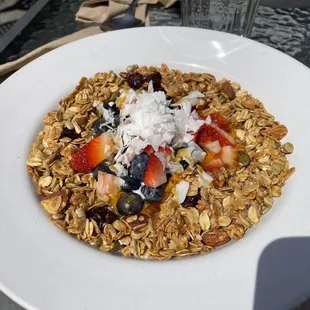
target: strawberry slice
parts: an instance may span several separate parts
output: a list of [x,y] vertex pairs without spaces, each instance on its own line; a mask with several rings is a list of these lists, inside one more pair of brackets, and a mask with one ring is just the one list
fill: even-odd
[[167,178],[162,161],[154,154],[152,154],[149,156],[147,168],[145,173],[144,180],[145,185],[155,188],[167,182]]
[[238,162],[238,154],[236,150],[230,146],[223,146],[221,150],[220,157],[221,161],[225,164],[223,165],[230,167],[228,168],[232,168],[236,166]]
[[214,159],[208,162],[208,163],[203,166],[205,167],[203,167],[206,172],[211,172],[215,169],[220,169],[218,168],[224,167],[224,166],[223,162],[219,159]]
[[208,116],[210,116],[212,123],[216,125],[223,130],[227,132],[229,132],[230,126],[229,122],[225,117],[218,113],[214,112],[213,112]]
[[234,146],[235,142],[234,138],[232,137],[226,132],[220,128],[213,124],[209,125],[205,125],[200,129],[198,139],[198,145],[201,147],[205,150],[207,150],[207,145],[215,141],[219,142],[220,146],[225,146],[227,145]]
[[[164,146],[160,146],[158,149],[158,152],[165,154],[164,155],[167,159],[168,160],[173,156],[174,152],[174,150],[168,145]],[[155,151],[154,148],[150,145],[149,145],[143,149],[149,155],[150,155],[156,152]]]
[[154,148],[150,145],[148,145],[144,148],[144,152],[145,152],[149,155],[153,154],[155,152]]
[[108,157],[114,152],[115,148],[111,134],[106,133],[102,135],[95,138],[78,150],[73,156],[71,160],[71,166],[75,171],[79,172],[88,173],[92,171],[95,167]]
[[116,176],[112,174],[104,173],[100,171],[98,173],[97,192],[99,194],[115,194],[120,188],[120,179]]

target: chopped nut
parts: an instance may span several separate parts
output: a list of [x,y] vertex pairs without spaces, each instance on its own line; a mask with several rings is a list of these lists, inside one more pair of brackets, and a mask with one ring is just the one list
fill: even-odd
[[48,213],[52,214],[56,214],[59,213],[66,207],[67,203],[68,196],[67,195],[67,191],[63,190],[56,192],[45,197],[41,202],[42,205]]
[[236,97],[235,92],[233,88],[229,82],[227,81],[226,81],[220,85],[220,87],[222,94],[223,94],[228,97],[228,99],[232,100],[233,99]]
[[275,126],[269,129],[268,132],[272,138],[276,140],[280,140],[284,138],[287,134],[288,132],[287,128],[283,125],[275,125]]
[[217,230],[215,231],[203,233],[202,239],[204,243],[205,244],[212,247],[217,247],[223,245],[231,240],[230,239],[230,238],[225,231],[221,230]]

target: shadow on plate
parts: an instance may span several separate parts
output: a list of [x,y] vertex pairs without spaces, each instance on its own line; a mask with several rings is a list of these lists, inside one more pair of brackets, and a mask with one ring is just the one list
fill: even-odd
[[293,238],[282,238],[275,241],[266,247],[261,255],[258,266],[257,273],[254,304],[253,309],[256,310],[310,310],[310,237],[295,237]]

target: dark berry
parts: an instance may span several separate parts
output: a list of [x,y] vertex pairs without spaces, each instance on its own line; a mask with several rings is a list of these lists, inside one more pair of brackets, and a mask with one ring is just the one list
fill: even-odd
[[122,192],[117,203],[117,208],[120,214],[123,215],[133,215],[139,213],[142,209],[144,204],[143,200],[138,194],[132,193],[126,193]]
[[107,125],[106,121],[104,119],[100,119],[96,121],[93,127],[93,131],[95,136],[98,136],[102,134],[110,129]]
[[166,90],[162,87],[155,88],[154,86],[154,91],[158,91],[157,92],[161,91],[165,93],[166,95]]
[[98,179],[98,173],[99,171],[114,175],[116,175],[111,169],[110,171],[109,165],[105,163],[100,163],[95,169],[92,173],[95,178]]
[[164,191],[162,187],[153,188],[145,185],[141,187],[141,192],[144,196],[146,201],[158,201],[162,198]]
[[120,112],[115,103],[112,105],[109,104],[111,103],[106,103],[102,106],[107,110],[108,110],[113,114],[111,115],[115,116],[120,114]]
[[185,171],[189,166],[189,163],[185,160],[181,160],[180,163],[182,166]]
[[144,82],[144,78],[143,75],[137,72],[126,75],[128,76],[127,77],[127,82],[130,87],[134,89],[138,89],[142,86]]
[[147,166],[148,162],[148,158],[149,158],[147,154],[143,152],[143,153],[140,154],[135,156],[132,161],[131,163],[130,170],[132,177],[140,181],[143,181]]
[[125,176],[121,178],[126,182],[122,185],[122,187],[125,191],[129,191],[138,190],[140,188],[141,182],[134,178],[129,176]]
[[75,129],[69,129],[65,127],[63,130],[61,137],[67,137],[73,140],[81,137],[80,136],[78,133],[76,133]]
[[166,95],[166,100],[172,100],[172,97],[168,95]]
[[117,214],[116,214],[110,210],[109,209],[108,207],[98,206],[99,207],[95,207],[87,211],[86,214],[88,218],[92,218],[97,224],[100,230],[104,230],[103,229],[106,224],[112,224],[115,220],[119,219],[118,218]]
[[100,135],[109,130],[117,128],[120,123],[120,114],[119,110],[115,104],[111,105],[107,103],[103,105],[103,108],[107,110],[111,113],[111,119],[107,120],[103,118],[96,121],[93,127],[93,131],[95,136],[96,136]]
[[198,194],[194,196],[187,196],[184,201],[181,205],[186,208],[191,207],[196,207],[201,197],[200,194]]
[[149,76],[150,81],[151,80],[152,80],[154,89],[160,88],[161,86],[162,77],[160,73],[159,72],[155,72],[153,73]]

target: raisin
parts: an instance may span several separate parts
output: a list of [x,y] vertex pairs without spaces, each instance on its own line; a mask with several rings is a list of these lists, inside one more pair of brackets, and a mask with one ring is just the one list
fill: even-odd
[[101,232],[106,224],[111,224],[116,220],[118,219],[118,216],[107,207],[99,206],[97,206],[87,211],[86,214],[88,218],[92,218],[97,224]]
[[196,204],[197,206],[199,199],[200,201],[201,195],[199,194],[192,196],[187,196],[184,201],[181,205],[186,208],[192,207],[196,207]]
[[130,87],[134,89],[138,89],[143,85],[144,81],[144,76],[137,72],[136,73],[132,73],[127,75],[127,82]]
[[156,72],[152,73],[149,77],[150,80],[152,80],[154,89],[157,89],[161,88],[161,84],[162,78],[161,74],[159,72]]
[[78,138],[81,136],[77,133],[76,133],[75,129],[69,129],[65,127],[63,130],[61,137],[67,137],[72,139],[73,140]]

